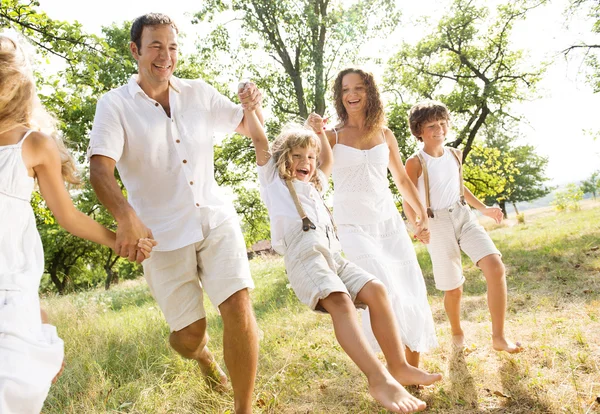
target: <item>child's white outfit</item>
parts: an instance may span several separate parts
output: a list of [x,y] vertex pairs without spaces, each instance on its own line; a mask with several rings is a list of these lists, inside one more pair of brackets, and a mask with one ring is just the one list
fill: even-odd
[[35,218],[29,202],[35,181],[29,175],[22,158],[22,145],[31,131],[28,131],[20,142],[14,145],[0,146],[0,414],[39,414],[41,410],[53,378],[59,372],[63,359],[63,342],[57,335],[55,327],[41,322],[40,307],[38,292],[40,280],[44,270],[44,256],[40,237],[37,231]]
[[465,252],[476,265],[484,257],[493,254],[501,255],[486,231],[479,223],[475,215],[467,204],[461,201],[462,178],[460,167],[460,162],[451,149],[444,147],[444,154],[439,157],[433,157],[421,150],[418,154],[423,171],[419,177],[417,186],[422,203],[431,209],[433,217],[429,217],[429,226],[431,235],[430,242],[427,246],[432,262],[434,277],[437,289],[444,291],[452,290],[461,286],[465,280],[462,269],[461,256],[461,250]]
[[[427,297],[427,290],[414,248],[402,219],[394,202],[387,175],[389,160],[389,149],[383,135],[382,143],[368,150],[360,150],[337,142],[337,130],[336,135],[336,144],[333,148],[335,160],[332,175],[334,183],[334,205],[333,212],[343,250],[348,259],[376,277],[386,286],[403,343],[413,351],[423,352],[437,346],[437,342],[434,323]],[[371,328],[370,317],[367,310],[362,316],[363,330],[373,349],[380,350]]]
[[[257,166],[261,196],[268,209],[270,218],[272,246],[277,252],[283,255],[288,279],[299,300],[314,310],[324,312],[326,311],[318,305],[319,300],[324,299],[334,292],[342,292],[348,294],[356,307],[364,309],[365,305],[356,301],[356,297],[365,284],[376,278],[343,258],[340,253],[341,247],[335,233],[329,212],[320,194],[312,183],[303,182],[295,179],[291,181],[304,212],[316,228],[306,231],[302,230],[302,221],[285,181],[280,177],[272,157],[264,166]],[[325,193],[328,185],[327,176],[320,170],[316,170]]]

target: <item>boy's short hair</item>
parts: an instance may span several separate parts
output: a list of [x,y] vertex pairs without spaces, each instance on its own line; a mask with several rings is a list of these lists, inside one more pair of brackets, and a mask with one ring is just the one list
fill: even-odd
[[141,39],[143,28],[146,26],[169,25],[178,33],[178,29],[173,20],[168,16],[164,14],[160,13],[150,13],[137,17],[132,23],[130,31],[130,40],[136,44],[139,51],[141,48]]
[[449,121],[450,119],[450,114],[446,105],[439,101],[431,100],[427,100],[418,103],[411,108],[409,112],[409,125],[412,133],[416,138],[417,140],[422,142],[421,133],[421,129],[423,124],[430,121],[436,121],[441,119]]

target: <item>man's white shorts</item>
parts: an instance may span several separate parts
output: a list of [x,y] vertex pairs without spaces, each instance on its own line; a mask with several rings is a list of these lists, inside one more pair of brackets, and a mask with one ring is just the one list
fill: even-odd
[[152,294],[162,311],[172,331],[178,331],[206,316],[203,300],[203,288],[213,305],[217,307],[235,293],[246,288],[254,288],[250,272],[244,240],[237,217],[232,217],[213,229],[203,225],[204,240],[172,251],[153,251],[150,258],[143,262],[144,274]]
[[432,262],[434,278],[437,289],[444,291],[452,290],[461,286],[465,280],[462,269],[461,256],[461,250],[465,252],[476,266],[481,259],[491,254],[501,254],[485,230],[479,223],[475,215],[469,207],[458,202],[448,208],[433,211],[435,217],[429,219],[431,237],[430,242],[427,246]]

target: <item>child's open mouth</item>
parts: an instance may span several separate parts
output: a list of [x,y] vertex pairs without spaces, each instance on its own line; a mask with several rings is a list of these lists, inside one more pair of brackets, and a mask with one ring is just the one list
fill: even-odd
[[296,172],[296,177],[300,179],[304,179],[304,178],[308,177],[309,173],[308,169],[297,169]]

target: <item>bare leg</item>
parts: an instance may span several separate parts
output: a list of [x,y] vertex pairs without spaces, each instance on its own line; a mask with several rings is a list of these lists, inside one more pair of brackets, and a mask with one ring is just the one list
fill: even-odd
[[453,290],[445,291],[444,296],[444,307],[450,323],[452,334],[452,342],[455,347],[464,349],[465,345],[464,333],[462,329],[460,320],[461,302],[463,287],[461,286]]
[[403,351],[404,347],[401,340],[394,315],[389,300],[385,286],[380,282],[375,280],[366,284],[361,290],[357,296],[358,301],[365,303],[369,307],[373,332],[380,346],[388,364],[389,371],[400,384],[405,385],[429,385],[442,379],[441,374],[430,374],[415,367],[408,364],[405,355]]
[[514,343],[506,339],[504,329],[506,309],[507,307],[507,289],[504,265],[499,255],[493,254],[487,256],[480,260],[477,264],[482,270],[486,279],[488,290],[487,294],[488,304],[492,322],[493,348],[498,351],[505,351],[509,353],[519,353],[522,349],[520,343]]
[[252,396],[257,369],[258,351],[258,341],[256,320],[253,313],[248,290],[244,289],[234,294],[222,303],[219,307],[223,321],[224,327],[223,339],[224,357],[230,376],[234,394],[235,414],[248,414],[252,412]]
[[357,365],[366,376],[368,380],[370,394],[388,410],[398,413],[410,413],[420,411],[426,408],[426,403],[412,396],[394,379],[377,358],[369,346],[359,326],[355,308],[349,296],[345,293],[335,292],[320,301],[320,305],[328,311],[332,319],[337,340],[348,355]]
[[412,366],[418,368],[419,366],[420,358],[420,354],[421,353],[412,351],[407,347],[405,347],[405,357],[408,364]]
[[207,346],[208,336],[206,333],[206,319],[204,318],[189,325],[181,330],[172,332],[169,338],[170,343],[174,350],[184,357],[190,359],[196,360],[209,385],[214,387],[219,390],[223,390],[227,383],[227,377],[221,369],[214,359]]

